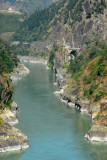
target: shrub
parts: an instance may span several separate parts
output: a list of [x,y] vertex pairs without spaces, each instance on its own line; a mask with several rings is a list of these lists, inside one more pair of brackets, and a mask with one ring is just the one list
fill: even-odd
[[102,50],[97,48],[96,46],[92,46],[89,50],[88,53],[89,51],[89,59],[92,59],[96,57],[101,54],[101,52]]
[[87,75],[86,74],[83,78],[83,80],[85,83],[87,79]]
[[100,91],[97,92],[95,96],[95,100],[97,101],[101,99],[103,97],[105,96],[103,95],[107,95],[107,92],[105,91],[100,90]]
[[98,113],[96,117],[98,120],[100,117],[100,113]]
[[86,88],[84,91],[84,96],[88,96],[86,97],[90,99],[92,98],[92,93],[93,95],[94,90],[98,88],[99,84],[93,84],[95,85],[91,85],[88,91]]
[[99,85],[99,84],[95,84],[90,86],[92,87],[90,88],[97,89]]
[[106,103],[104,107],[105,109],[106,111],[107,109],[107,105]]
[[101,76],[106,74],[105,70],[105,66],[104,62],[102,62],[101,58],[96,64],[90,74],[90,75],[94,80],[98,77],[96,76]]
[[83,60],[84,56],[83,58],[83,55],[81,55],[77,58],[80,60]]
[[2,98],[2,94],[3,86],[1,84],[0,89],[0,101]]
[[92,82],[92,78],[91,77],[87,77],[86,81],[85,82],[86,84],[90,84]]
[[2,119],[0,116],[0,125],[2,125],[3,124]]
[[9,104],[10,105],[6,105],[6,108],[11,109],[11,105]]
[[6,72],[7,73],[11,72],[12,71],[14,66],[17,62],[17,59],[15,55],[11,49],[5,42],[0,39],[0,73]]
[[7,103],[7,105],[10,105],[13,101],[11,98]]
[[101,54],[103,59],[107,60],[107,45],[104,50],[103,50]]
[[93,94],[94,90],[98,88],[99,84],[93,84],[95,85],[91,85],[89,89],[89,93],[92,94]]
[[92,98],[92,94],[90,94],[90,91],[86,89],[85,88],[84,95],[85,97],[86,95],[88,99],[91,99]]
[[97,70],[97,74],[98,76],[102,75],[103,72],[105,68],[105,64],[103,63],[99,66],[98,66]]
[[[56,47],[54,48],[53,49],[50,53],[49,62],[49,67],[52,69],[54,65],[55,52],[56,51],[57,51]],[[54,46],[53,45],[53,47],[54,47]]]
[[91,42],[92,41],[88,38],[86,38],[85,43],[87,45],[89,45]]

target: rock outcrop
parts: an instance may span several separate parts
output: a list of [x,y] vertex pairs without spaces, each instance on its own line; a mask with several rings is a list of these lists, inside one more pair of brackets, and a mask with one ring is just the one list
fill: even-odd
[[[29,147],[28,140],[27,136],[26,136],[18,129],[12,126],[18,123],[18,119],[16,117],[20,110],[19,109],[16,103],[11,101],[12,93],[13,93],[11,84],[9,79],[8,79],[6,74],[2,74],[4,75],[0,76],[0,152],[3,152],[12,151],[24,149]],[[14,80],[18,79],[23,76],[23,74],[25,75],[29,73],[29,71],[23,64],[19,64],[18,67],[19,68],[15,68],[12,74],[12,76],[11,78],[15,79]]]
[[30,71],[26,66],[25,68],[24,64],[20,63],[18,63],[18,66],[14,68],[13,72],[9,75],[9,77],[12,81],[17,80],[19,80],[30,72]]
[[29,147],[28,142],[28,138],[19,130],[12,126],[7,123],[2,123],[2,125],[0,125],[0,152],[13,151],[27,148]]

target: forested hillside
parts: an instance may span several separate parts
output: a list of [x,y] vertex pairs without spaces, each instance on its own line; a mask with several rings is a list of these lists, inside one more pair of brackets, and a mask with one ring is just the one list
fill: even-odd
[[17,31],[14,36],[15,41],[16,40],[23,41],[34,41],[39,40],[43,38],[47,39],[46,38],[49,34],[49,29],[54,28],[54,26],[56,26],[58,22],[62,22],[62,24],[64,24],[66,23],[68,18],[69,18],[68,14],[73,8],[78,1],[79,0],[71,0],[65,1],[67,0],[62,0],[52,5],[47,9],[40,10],[36,11],[27,19],[24,22]]
[[91,129],[88,133],[86,137],[91,140],[104,141],[103,137],[107,138],[107,31],[106,33],[107,27],[107,2],[104,0],[62,0],[43,10],[37,11],[28,18],[24,22],[16,32],[12,38],[21,42],[28,42],[29,46],[29,53],[34,56],[47,56],[48,62],[50,68],[54,69],[57,74],[62,74],[63,79],[59,80],[58,83],[60,86],[61,91],[59,91],[60,95],[60,98],[67,102],[73,102],[82,112],[86,112],[90,114],[95,123]]
[[11,48],[7,45],[7,43],[0,39],[0,74],[4,73],[2,72],[7,73],[12,72],[13,68],[17,65],[17,61],[18,61],[14,53]]
[[[0,39],[0,110],[5,108],[5,107],[9,108],[11,107],[10,104],[12,102],[11,100],[12,94],[13,90],[12,92],[12,87],[10,82],[10,78],[9,80],[7,73],[8,74],[13,71],[13,69],[16,65],[17,67],[18,60],[15,55],[11,48],[7,45],[8,44]],[[1,123],[1,118],[0,121]]]
[[[18,64],[19,61],[18,60],[12,49],[7,43],[0,39],[0,152],[12,151],[11,150],[10,148],[17,148],[17,146],[21,145],[21,148],[18,148],[22,150],[23,148],[22,143],[25,147],[25,142],[28,148],[28,142],[27,137],[23,136],[25,135],[21,133],[21,131],[12,126],[17,123],[18,123],[18,121],[16,117],[16,115],[19,111],[17,104],[12,100],[13,90],[10,77],[10,74],[13,70]],[[0,159],[2,159],[1,155],[0,154]],[[15,114],[14,112],[15,110]]]
[[18,29],[21,24],[26,18],[27,16],[36,10],[41,8],[45,8],[54,2],[56,1],[54,0],[39,0],[41,1],[35,0],[27,0],[29,1],[25,0],[23,1],[18,0],[20,1],[12,0],[3,0],[1,1],[0,2],[0,37],[1,37],[6,40],[9,41],[11,37],[16,30],[18,30]]
[[[92,18],[94,15],[94,17],[100,14],[103,14],[104,10],[106,7],[106,5],[105,0],[101,0],[101,2],[97,2],[93,3],[89,6],[88,2],[84,2],[85,0],[62,0],[52,5],[47,9],[44,9],[40,11],[35,11],[35,13],[30,16],[20,27],[15,34],[14,37],[15,40],[24,41],[30,41],[43,40],[47,38],[55,27],[59,24],[61,23],[64,26],[68,25],[69,27],[69,28],[73,29],[75,27],[73,27],[77,22],[81,22],[82,20],[82,18],[86,18],[87,20]],[[85,10],[84,16],[83,13],[83,7]],[[91,21],[89,25],[91,25],[92,22]]]
[[15,32],[21,24],[21,22],[22,24],[21,19],[25,18],[21,15],[15,14],[0,14],[0,33],[7,32]]

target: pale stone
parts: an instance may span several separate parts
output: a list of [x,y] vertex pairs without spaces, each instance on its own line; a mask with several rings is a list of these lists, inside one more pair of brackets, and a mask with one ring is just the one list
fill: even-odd
[[9,109],[5,109],[5,111],[4,109],[1,115],[0,115],[4,122],[10,124],[10,125],[14,125],[18,123],[18,119],[16,117]]

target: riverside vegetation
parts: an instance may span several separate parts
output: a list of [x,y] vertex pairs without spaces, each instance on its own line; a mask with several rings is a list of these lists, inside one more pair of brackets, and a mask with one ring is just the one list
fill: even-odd
[[14,128],[12,125],[19,122],[18,121],[16,118],[16,115],[18,111],[18,109],[17,105],[11,100],[13,92],[12,88],[11,81],[8,76],[9,73],[12,72],[14,67],[18,65],[18,60],[16,56],[12,50],[7,44],[7,43],[0,39],[0,152],[2,152],[16,150],[23,148],[27,148],[28,146],[28,142],[27,137],[23,134],[19,130]]
[[[100,0],[97,1],[93,0],[62,0],[55,3],[48,8],[41,10],[36,11],[24,21],[13,35],[12,40],[19,41],[20,45],[13,45],[13,47],[17,53],[24,54],[41,57],[45,57],[48,61],[49,67],[53,69],[59,78],[58,80],[59,90],[58,90],[60,98],[68,103],[72,102],[83,112],[87,112],[95,122],[91,129],[86,135],[85,137],[93,141],[107,141],[107,37],[106,33],[107,23],[107,15],[106,0]],[[16,63],[13,61],[17,59],[11,59],[13,54],[10,54],[9,58],[6,53],[6,59],[9,59],[11,63],[3,62],[3,65],[10,65],[10,69],[5,72],[10,72],[13,68]],[[6,104],[2,104],[1,108],[5,108]],[[28,144],[27,139],[23,140]],[[1,127],[3,123],[1,118]],[[2,101],[7,103],[7,101]]]
[[[29,47],[26,46],[27,54],[35,56],[44,56],[48,58],[50,68],[54,69],[56,74],[62,74],[62,79],[57,81],[60,86],[60,89],[63,89],[63,93],[60,91],[60,97],[64,100],[75,103],[81,111],[88,112],[94,121],[95,122],[91,129],[86,136],[89,140],[100,141],[107,141],[107,78],[107,36],[106,32],[107,26],[107,4],[105,0],[97,0],[99,1],[91,0],[62,0],[50,6],[49,8],[34,12],[30,17],[25,20],[13,36],[13,40],[20,41],[20,46],[23,46],[23,42],[27,42],[29,45]],[[13,47],[17,49],[17,54],[20,47],[16,46]]]

